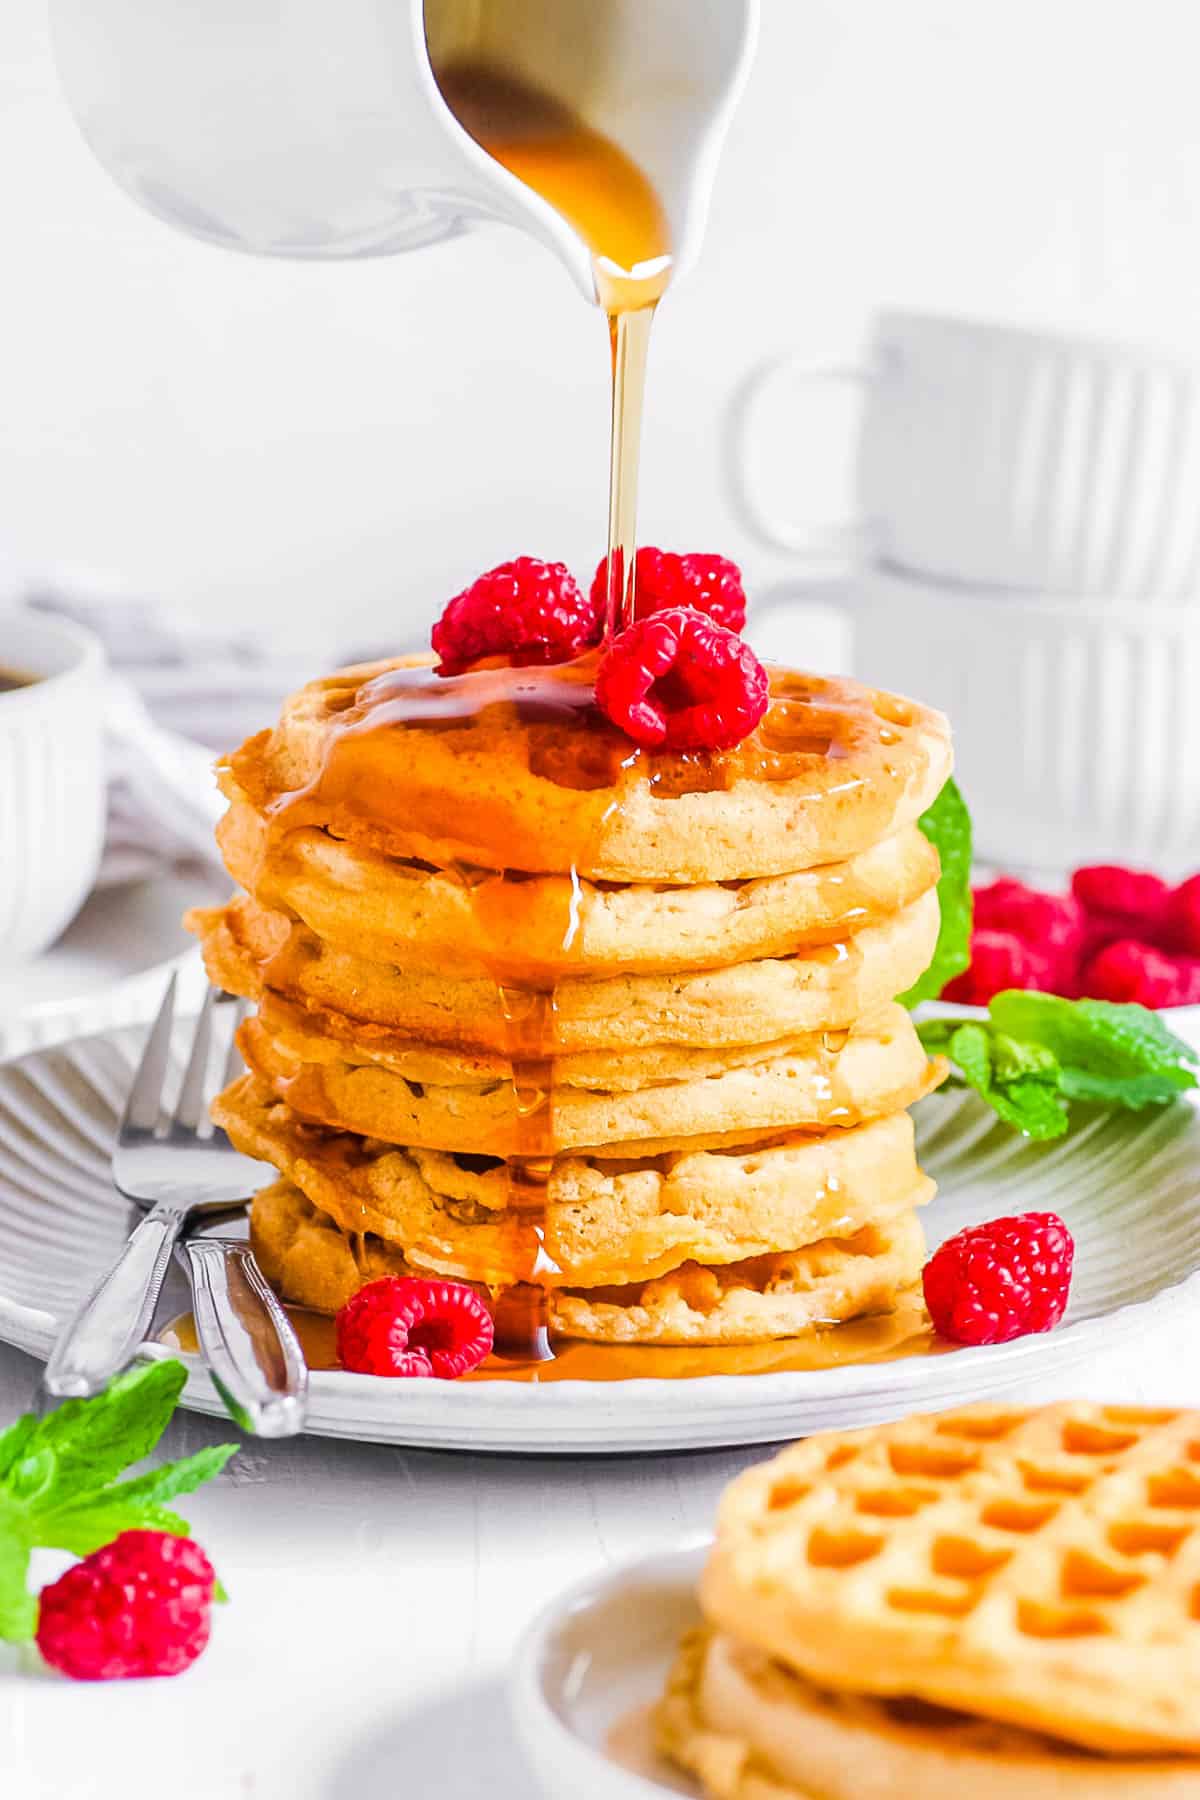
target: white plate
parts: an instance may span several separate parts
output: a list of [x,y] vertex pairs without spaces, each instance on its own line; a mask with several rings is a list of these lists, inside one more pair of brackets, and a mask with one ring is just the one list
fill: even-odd
[[[312,1378],[309,1429],[320,1434],[411,1445],[520,1453],[606,1453],[767,1443],[821,1429],[864,1425],[913,1411],[964,1404],[1070,1371],[1195,1299],[1200,1261],[1200,1113],[1187,1102],[1137,1115],[1112,1113],[1083,1120],[1065,1140],[1033,1146],[1000,1125],[973,1096],[959,1092],[931,1096],[917,1110],[922,1161],[941,1188],[924,1218],[931,1243],[987,1217],[1031,1209],[1059,1211],[1075,1233],[1078,1248],[1071,1304],[1064,1324],[1054,1333],[1001,1346],[803,1372],[543,1384],[403,1382],[317,1370]],[[45,1357],[64,1318],[115,1254],[130,1223],[127,1207],[113,1192],[106,1165],[114,1123],[140,1049],[142,1030],[124,1026],[37,1052],[0,1068],[0,1339]],[[201,1411],[220,1412],[220,1401],[199,1364],[193,1364],[185,1401]]]
[[654,1556],[577,1585],[555,1600],[530,1626],[517,1649],[510,1682],[510,1702],[519,1738],[550,1800],[569,1794],[587,1795],[587,1800],[663,1800],[663,1796],[696,1796],[697,1787],[655,1755],[650,1710],[661,1695],[682,1635],[701,1621],[695,1590],[708,1549],[707,1543]]

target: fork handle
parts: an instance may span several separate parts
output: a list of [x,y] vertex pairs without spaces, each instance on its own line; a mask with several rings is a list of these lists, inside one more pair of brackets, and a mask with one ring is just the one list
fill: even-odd
[[197,1339],[213,1380],[235,1422],[256,1436],[277,1438],[293,1435],[302,1428],[307,1398],[308,1372],[301,1346],[284,1311],[263,1276],[248,1246],[236,1241],[192,1237],[185,1241],[184,1253],[191,1281]]
[[116,1263],[72,1318],[53,1348],[43,1379],[46,1390],[54,1397],[88,1397],[101,1391],[110,1379],[130,1362],[148,1333],[174,1247],[184,1223],[184,1214],[156,1205],[136,1227]]

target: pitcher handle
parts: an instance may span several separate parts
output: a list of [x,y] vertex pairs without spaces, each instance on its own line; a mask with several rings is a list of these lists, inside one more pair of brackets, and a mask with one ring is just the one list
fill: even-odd
[[726,441],[729,446],[728,477],[732,498],[743,525],[770,546],[813,561],[862,557],[869,545],[868,521],[855,517],[824,523],[786,519],[764,503],[751,478],[751,452],[763,398],[778,377],[786,373],[805,382],[867,387],[879,376],[879,365],[871,360],[851,361],[833,358],[811,358],[795,351],[771,356],[751,371],[734,394],[729,409]]

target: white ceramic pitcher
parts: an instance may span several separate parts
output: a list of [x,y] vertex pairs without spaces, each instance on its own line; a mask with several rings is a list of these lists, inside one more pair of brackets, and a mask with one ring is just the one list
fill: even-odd
[[501,219],[531,232],[557,253],[589,300],[595,298],[590,255],[570,225],[474,142],[442,100],[433,71],[458,56],[482,57],[543,88],[620,145],[651,176],[672,224],[676,276],[694,259],[702,237],[715,163],[751,57],[759,0],[337,0],[143,0],[50,0],[55,51],[65,95],[92,150],[123,188],[161,218],[216,244],[263,254],[319,259],[381,255],[412,249],[454,234],[472,219]]

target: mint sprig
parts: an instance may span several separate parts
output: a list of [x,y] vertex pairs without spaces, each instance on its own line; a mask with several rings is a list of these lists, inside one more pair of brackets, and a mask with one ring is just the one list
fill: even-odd
[[918,1034],[929,1053],[947,1055],[961,1081],[975,1089],[1003,1120],[1033,1139],[1053,1139],[1068,1130],[1070,1102],[1081,1101],[1133,1109],[1167,1103],[1198,1084],[1192,1066],[1200,1059],[1190,1046],[1173,1035],[1157,1013],[1138,1005],[1088,1000],[1073,1001],[1034,991],[1007,990],[990,1001],[987,1019],[939,1017],[918,1024]]
[[0,1434],[0,1639],[21,1642],[34,1636],[38,1604],[26,1585],[30,1556],[35,1547],[61,1548],[85,1556],[129,1529],[152,1529],[187,1536],[188,1523],[164,1504],[218,1474],[238,1446],[221,1444],[123,1481],[116,1478],[153,1451],[173,1413],[186,1380],[186,1370],[176,1359],[143,1363],[118,1377],[94,1399],[66,1401],[42,1419],[26,1413]]
[[927,970],[906,994],[900,996],[902,1004],[910,1008],[939,996],[947,983],[969,966],[972,917],[971,871],[972,859],[972,826],[969,812],[955,781],[948,779],[932,806],[918,819],[919,827],[938,852],[942,869],[937,888],[940,913],[940,927],[933,957]]

